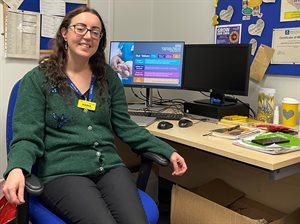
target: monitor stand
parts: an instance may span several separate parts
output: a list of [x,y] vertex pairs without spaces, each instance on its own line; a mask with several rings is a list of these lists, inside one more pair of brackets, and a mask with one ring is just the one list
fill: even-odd
[[213,91],[211,91],[210,94],[210,99],[198,100],[194,101],[194,103],[201,104],[207,104],[217,106],[215,107],[221,106],[219,107],[226,106],[231,106],[236,105],[237,101],[233,98],[225,96],[225,94]]
[[145,104],[133,104],[128,106],[129,109],[136,110],[149,110],[157,112],[167,109],[163,106],[153,105],[153,97],[152,88],[146,88],[146,99]]

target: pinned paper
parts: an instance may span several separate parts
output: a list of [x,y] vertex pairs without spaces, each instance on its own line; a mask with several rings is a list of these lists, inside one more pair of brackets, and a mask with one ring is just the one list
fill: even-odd
[[2,0],[11,8],[9,9],[17,10],[23,2],[25,0]]
[[242,14],[247,16],[248,14],[249,16],[252,15],[253,10],[254,9],[250,8],[246,7],[248,8],[243,8],[242,10]]
[[257,81],[261,81],[262,80],[267,69],[270,63],[273,56],[275,50],[274,49],[262,44],[261,44],[251,65],[250,70],[250,76],[253,80]]
[[293,6],[298,10],[300,10],[300,4],[299,0],[287,0],[287,2]]
[[248,31],[250,35],[261,36],[262,33],[265,25],[264,21],[262,19],[258,19],[256,23],[257,24],[253,24],[249,25],[248,30]]
[[262,4],[262,0],[248,0],[248,6],[254,8],[252,7],[257,7],[261,5]]
[[252,38],[249,43],[251,44],[251,55],[254,55],[256,51],[257,47],[257,40],[253,38]]
[[224,20],[225,21],[230,22],[234,11],[233,7],[230,5],[229,5],[226,10],[221,10],[220,13],[220,19]]
[[212,25],[215,26],[219,24],[218,19],[218,15],[214,15],[212,18]]
[[243,21],[246,21],[251,19],[252,18],[248,15],[246,16],[245,14],[242,18]]

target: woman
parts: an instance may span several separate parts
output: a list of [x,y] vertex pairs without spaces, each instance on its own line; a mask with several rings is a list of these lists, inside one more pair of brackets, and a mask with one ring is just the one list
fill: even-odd
[[45,204],[68,223],[124,223],[136,224],[148,223],[138,195],[136,187],[129,171],[122,162],[116,151],[114,143],[114,134],[133,148],[138,151],[146,150],[163,154],[170,159],[174,169],[173,175],[182,175],[187,169],[184,159],[171,147],[153,136],[145,129],[139,127],[131,121],[127,111],[127,105],[123,88],[119,78],[111,68],[106,64],[104,52],[106,44],[106,31],[100,15],[94,10],[87,7],[79,7],[66,15],[56,35],[53,54],[40,61],[39,66],[27,73],[22,79],[14,113],[13,129],[14,137],[11,143],[11,150],[8,156],[8,167],[4,174],[6,181],[3,190],[8,201],[18,205],[24,203],[24,176],[29,175],[33,164],[39,159],[38,175],[45,184],[45,189],[41,197]]

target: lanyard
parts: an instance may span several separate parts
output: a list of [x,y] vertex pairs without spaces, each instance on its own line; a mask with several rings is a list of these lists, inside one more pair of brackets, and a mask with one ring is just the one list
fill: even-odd
[[91,103],[93,96],[93,91],[95,80],[95,76],[92,76],[92,78],[89,90],[89,95],[87,100],[87,97],[83,94],[82,94],[78,88],[76,86],[71,80],[72,79],[67,78],[67,81],[72,89],[80,96],[83,96],[86,101],[90,101]]

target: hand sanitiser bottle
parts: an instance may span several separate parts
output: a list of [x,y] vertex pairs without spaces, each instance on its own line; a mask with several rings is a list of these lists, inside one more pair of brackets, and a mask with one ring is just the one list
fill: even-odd
[[279,109],[277,105],[274,110],[273,120],[273,124],[279,124]]

